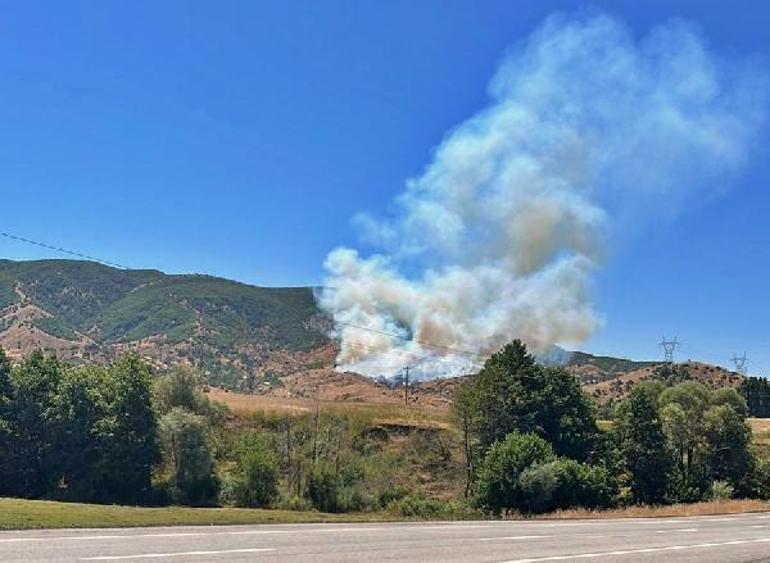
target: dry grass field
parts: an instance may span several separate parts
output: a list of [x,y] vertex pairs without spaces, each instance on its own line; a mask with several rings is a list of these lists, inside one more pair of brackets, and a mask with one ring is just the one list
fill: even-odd
[[232,412],[241,416],[248,416],[260,413],[271,415],[300,415],[312,413],[319,409],[323,412],[337,414],[350,414],[373,423],[421,427],[446,428],[451,427],[451,413],[448,407],[417,405],[406,406],[402,404],[352,401],[332,401],[303,398],[278,397],[269,395],[252,395],[229,392],[213,388],[206,393],[209,399],[227,406]]
[[749,418],[748,422],[752,429],[754,443],[762,454],[766,457],[770,458],[770,419]]
[[770,501],[737,499],[735,500],[718,500],[689,504],[680,504],[665,506],[631,506],[607,510],[574,509],[557,511],[535,517],[539,519],[568,519],[585,518],[596,519],[619,518],[646,518],[669,517],[680,517],[758,512],[770,512]]

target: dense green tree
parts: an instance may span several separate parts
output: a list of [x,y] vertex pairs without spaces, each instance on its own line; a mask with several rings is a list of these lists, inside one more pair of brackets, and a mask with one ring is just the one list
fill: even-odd
[[557,472],[558,486],[553,495],[558,508],[582,507],[589,508],[607,508],[612,506],[618,493],[618,484],[617,480],[606,467],[586,464],[570,459],[560,459],[555,462]]
[[47,356],[40,352],[34,352],[11,371],[11,399],[8,416],[10,434],[7,467],[9,471],[8,480],[10,492],[15,495],[34,498],[42,496],[51,489],[55,475],[53,461],[50,457],[53,436],[50,421],[53,398],[58,385],[62,370],[61,365],[54,356]]
[[551,367],[538,369],[544,382],[542,390],[532,406],[537,412],[535,432],[549,441],[558,455],[585,461],[593,451],[598,432],[595,419],[595,413],[591,402],[585,395],[575,377],[564,369]]
[[555,460],[554,451],[550,444],[537,435],[512,432],[503,440],[492,445],[479,469],[475,486],[475,499],[477,504],[495,514],[510,510],[527,508],[527,499],[519,478],[523,472],[535,464],[544,464]]
[[736,414],[740,416],[743,421],[749,414],[749,410],[746,401],[736,389],[728,387],[727,387],[711,391],[710,398],[710,404],[715,406],[722,405],[729,405],[735,410]]
[[676,455],[677,463],[681,471],[685,472],[697,461],[696,457],[703,445],[702,432],[705,412],[710,405],[710,390],[702,384],[694,382],[685,382],[666,389],[661,393],[659,400],[664,428],[670,443]]
[[613,433],[620,455],[622,465],[627,474],[630,488],[635,502],[641,503],[658,504],[664,501],[671,467],[671,458],[666,447],[666,439],[657,406],[657,387],[641,384],[634,386],[628,396],[616,409]]
[[212,454],[208,436],[208,428],[206,419],[185,409],[176,407],[160,419],[159,428],[168,491],[172,502],[180,504],[201,505],[210,504],[217,495],[217,483],[214,475]]
[[557,454],[581,460],[587,459],[592,450],[597,433],[593,408],[574,377],[563,369],[538,366],[520,341],[516,340],[504,347],[487,361],[481,371],[462,385],[458,393],[461,400],[455,408],[456,416],[468,426],[481,455],[494,443],[503,440],[510,432],[535,433],[550,442]]
[[152,408],[151,391],[151,377],[149,367],[136,356],[130,355],[120,359],[112,365],[108,373],[109,377],[108,392],[106,396],[107,414],[97,424],[95,430],[102,445],[99,473],[102,477],[99,486],[106,496],[116,502],[129,503],[142,503],[150,499],[152,494],[151,477],[153,467],[159,460],[156,417]]
[[109,381],[106,368],[91,366],[64,369],[52,401],[50,421],[53,434],[51,449],[51,463],[59,488],[55,496],[78,501],[111,501],[109,493],[101,488],[104,479],[97,472],[103,467],[102,456],[105,449],[97,430],[100,421],[108,414],[107,398]]
[[704,429],[705,441],[707,445],[705,461],[712,480],[725,480],[739,493],[748,494],[750,490],[749,479],[753,464],[753,457],[750,451],[751,437],[751,428],[745,423],[744,416],[730,404],[726,403],[714,406],[707,410],[704,416]]

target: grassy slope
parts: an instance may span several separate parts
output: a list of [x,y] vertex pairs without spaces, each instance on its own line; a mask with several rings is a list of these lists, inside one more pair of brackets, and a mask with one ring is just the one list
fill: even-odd
[[656,364],[656,362],[635,361],[626,359],[604,356],[597,356],[577,351],[571,353],[567,365],[573,366],[592,365],[605,372],[612,374],[629,372]]
[[355,514],[334,515],[312,512],[254,509],[169,507],[155,508],[84,504],[0,498],[0,529],[80,528],[85,527],[121,527],[183,525],[213,525],[318,522],[351,522],[381,520],[385,519],[384,515],[369,514],[365,515]]

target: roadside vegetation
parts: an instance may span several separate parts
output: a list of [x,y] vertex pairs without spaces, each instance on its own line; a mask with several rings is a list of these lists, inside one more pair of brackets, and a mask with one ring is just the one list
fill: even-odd
[[514,512],[541,513],[570,508],[597,509],[634,505],[666,505],[736,498],[767,499],[770,495],[770,464],[753,445],[746,401],[734,388],[711,389],[697,382],[676,378],[662,378],[634,385],[628,397],[614,407],[611,424],[603,431],[597,424],[593,407],[570,375],[560,369],[538,366],[520,343],[514,341],[490,359],[479,374],[471,378],[459,389],[454,406],[464,437],[468,496],[475,507],[497,514]]
[[[495,516],[573,515],[584,518],[612,508],[620,515],[669,514],[673,510],[731,511],[734,506],[761,507],[770,496],[770,463],[753,442],[746,401],[735,389],[710,389],[692,381],[656,381],[639,384],[614,408],[611,421],[598,425],[594,407],[573,376],[561,368],[538,365],[517,340],[493,356],[480,372],[459,386],[452,411],[435,418],[394,407],[370,409],[313,403],[294,409],[232,409],[206,398],[197,373],[186,367],[155,375],[139,358],[129,355],[108,366],[66,364],[38,352],[13,367],[0,350],[0,496],[61,502],[0,501],[0,527],[214,523],[388,519],[459,519]],[[138,508],[106,506],[112,504],[133,505]]]

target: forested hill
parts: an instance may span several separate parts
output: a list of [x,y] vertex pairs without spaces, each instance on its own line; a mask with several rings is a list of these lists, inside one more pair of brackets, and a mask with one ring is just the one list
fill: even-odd
[[91,262],[66,260],[16,261],[0,260],[0,345],[13,357],[19,357],[35,349],[51,350],[66,359],[107,360],[126,350],[136,350],[160,366],[189,361],[202,368],[214,383],[237,385],[247,373],[259,373],[278,376],[300,364],[321,361],[313,356],[325,350],[324,320],[316,308],[311,288],[262,288],[204,275],[168,275],[156,270],[122,270]]

